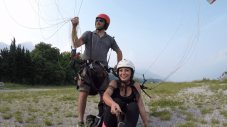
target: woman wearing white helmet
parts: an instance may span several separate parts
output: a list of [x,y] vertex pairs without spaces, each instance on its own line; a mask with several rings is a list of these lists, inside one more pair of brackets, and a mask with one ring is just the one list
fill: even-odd
[[133,76],[135,71],[135,68],[132,62],[128,60],[121,60],[118,64],[117,69],[117,73],[119,80],[114,80],[110,82],[108,87],[104,94],[103,98],[105,103],[106,103],[107,107],[105,112],[104,123],[107,127],[115,127],[117,126],[117,119],[115,114],[119,113],[117,112],[123,112],[121,113],[126,115],[123,118],[125,122],[125,127],[136,127],[137,122],[140,114],[141,117],[144,123],[145,127],[149,127],[149,126],[144,106],[141,95],[141,92],[140,85],[133,80]]

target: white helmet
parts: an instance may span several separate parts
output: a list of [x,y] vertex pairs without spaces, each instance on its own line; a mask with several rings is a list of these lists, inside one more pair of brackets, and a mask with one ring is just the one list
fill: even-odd
[[129,60],[123,59],[125,60],[122,60],[118,63],[117,68],[117,72],[119,77],[119,69],[123,67],[127,67],[132,69],[131,79],[132,79],[135,71],[135,67],[133,63]]

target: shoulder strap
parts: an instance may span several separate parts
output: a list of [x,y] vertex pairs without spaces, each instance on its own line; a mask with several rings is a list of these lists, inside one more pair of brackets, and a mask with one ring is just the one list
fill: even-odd
[[135,81],[133,79],[130,84],[130,88],[131,86],[133,93],[134,91],[135,97],[136,95],[139,99],[140,96],[138,91],[134,85]]
[[91,42],[93,42],[92,38],[93,34],[92,30],[91,32],[90,39],[91,43],[90,48],[90,59],[92,59],[92,47],[93,43]]
[[115,80],[117,83],[117,88],[119,88],[120,90],[121,86],[121,82],[119,80]]

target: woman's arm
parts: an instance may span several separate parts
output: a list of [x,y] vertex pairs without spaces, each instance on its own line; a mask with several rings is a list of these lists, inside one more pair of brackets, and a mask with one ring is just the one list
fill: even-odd
[[106,104],[111,107],[112,103],[114,102],[112,98],[111,99],[111,95],[112,95],[114,90],[116,87],[115,88],[116,84],[115,86],[116,81],[114,80],[110,82],[108,87],[104,93],[103,95],[103,99]]
[[118,88],[117,87],[117,83],[114,79],[113,81],[111,81],[108,87],[104,93],[103,95],[103,99],[106,104],[111,107],[111,112],[112,114],[116,114],[117,112],[121,112],[121,110],[118,104],[114,102],[112,98],[111,97],[112,93],[113,95],[114,89]]
[[137,97],[137,102],[139,109],[140,115],[144,123],[145,127],[149,127],[149,123],[148,122],[146,113],[142,98],[141,93],[140,85],[137,83],[134,84],[134,85],[139,93],[140,97],[138,99]]

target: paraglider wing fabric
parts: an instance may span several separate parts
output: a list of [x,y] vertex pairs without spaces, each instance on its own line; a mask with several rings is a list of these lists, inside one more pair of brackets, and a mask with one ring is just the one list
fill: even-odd
[[211,4],[215,2],[217,0],[207,0],[207,2]]

